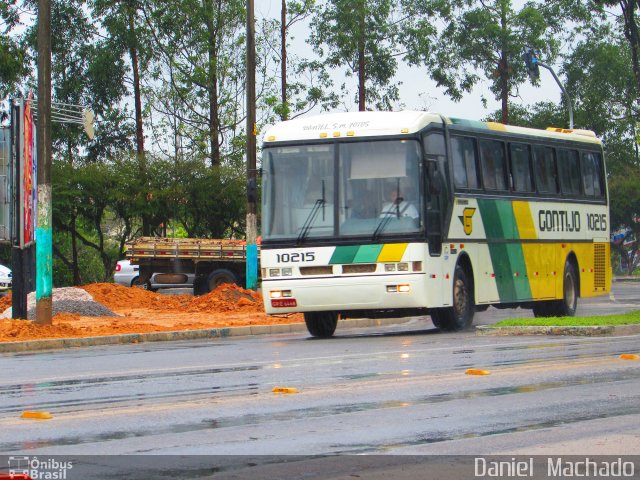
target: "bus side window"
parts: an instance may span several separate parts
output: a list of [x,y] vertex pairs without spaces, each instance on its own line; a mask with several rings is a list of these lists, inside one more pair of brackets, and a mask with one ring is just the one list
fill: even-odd
[[562,149],[558,149],[558,162],[560,182],[562,193],[566,195],[579,196],[581,192],[580,184],[581,182],[581,177],[578,152],[574,150]]
[[506,190],[505,171],[505,162],[504,143],[499,141],[489,140],[479,140],[480,153],[480,157],[482,168],[482,175],[485,189],[490,190]]
[[[427,197],[431,194],[436,194],[439,186],[440,191],[444,190],[448,190],[448,169],[446,159],[445,135],[440,131],[432,131],[425,134],[423,138],[423,142],[425,153],[427,157],[435,160],[437,164],[437,172],[433,172],[427,171],[427,181],[430,182],[426,189]],[[434,174],[439,176],[439,179],[431,178]]]
[[589,197],[601,198],[604,194],[603,186],[601,175],[601,155],[596,153],[589,152],[587,153],[583,153],[582,160],[583,184],[585,195]]
[[553,149],[549,147],[538,146],[534,146],[532,151],[533,155],[535,180],[539,193],[547,193],[554,194],[558,193],[558,187],[555,158]]
[[528,145],[522,144],[510,144],[510,167],[513,183],[513,190],[516,192],[533,192],[533,187],[530,165],[530,153]]
[[474,139],[467,137],[452,137],[451,140],[452,149],[454,182],[455,187],[463,189],[477,189],[479,186],[476,164],[475,142]]

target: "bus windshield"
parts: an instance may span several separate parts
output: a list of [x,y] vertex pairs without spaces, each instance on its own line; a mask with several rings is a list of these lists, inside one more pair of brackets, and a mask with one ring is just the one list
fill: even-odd
[[360,142],[324,143],[313,145],[286,146],[264,148],[262,159],[263,182],[262,227],[262,240],[295,240],[299,245],[310,239],[364,237],[374,241],[383,236],[413,234],[423,231],[420,146],[416,140],[403,139]]

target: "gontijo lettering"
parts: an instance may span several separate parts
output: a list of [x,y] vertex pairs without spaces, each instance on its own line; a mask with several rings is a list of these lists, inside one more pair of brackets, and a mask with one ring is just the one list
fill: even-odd
[[579,211],[549,210],[540,210],[538,214],[538,219],[540,231],[561,232],[580,232],[580,213]]

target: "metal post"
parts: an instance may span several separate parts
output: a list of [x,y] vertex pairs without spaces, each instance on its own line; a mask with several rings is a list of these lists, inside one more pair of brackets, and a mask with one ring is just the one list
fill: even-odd
[[567,99],[567,104],[569,112],[569,128],[573,130],[573,123],[574,125],[573,116],[573,107],[572,100],[564,86],[561,82],[554,71],[551,67],[537,60],[538,65],[545,68],[550,71],[554,79]]
[[254,10],[254,0],[247,0],[247,51],[246,55],[247,69],[247,121],[246,125],[247,135],[247,193],[246,240],[247,249],[246,256],[246,288],[254,290],[257,288],[257,274],[258,270],[257,251],[257,210],[256,206],[257,200],[256,173],[256,118],[255,65],[255,33]]
[[37,60],[38,70],[38,116],[36,129],[37,133],[37,211],[36,234],[36,323],[44,325],[52,324],[52,232],[51,159],[51,26],[51,9],[49,0],[38,0],[38,31],[37,36],[38,56]]

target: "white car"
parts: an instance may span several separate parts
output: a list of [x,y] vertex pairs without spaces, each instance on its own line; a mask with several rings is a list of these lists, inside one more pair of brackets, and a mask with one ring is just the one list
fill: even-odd
[[3,265],[0,265],[0,291],[11,289],[12,285],[12,270],[7,267]]
[[[195,275],[191,273],[185,274],[169,274],[155,273],[151,276],[150,280],[144,283],[139,283],[139,266],[131,264],[129,260],[119,260],[116,265],[114,276],[114,282],[121,285],[128,286],[136,286],[148,290],[155,291],[161,288],[193,288]],[[174,282],[169,284],[167,280]]]

